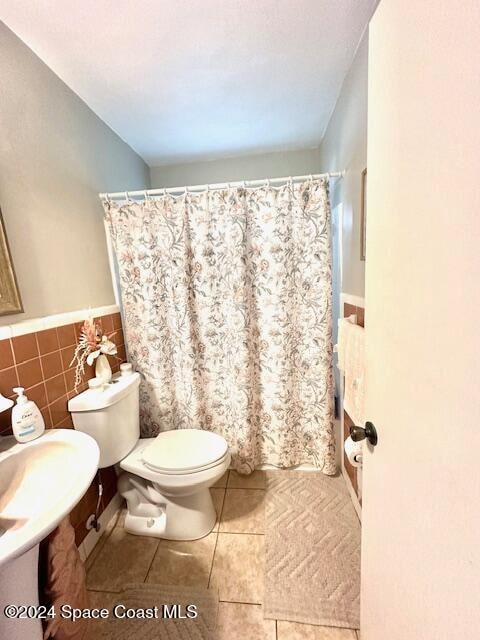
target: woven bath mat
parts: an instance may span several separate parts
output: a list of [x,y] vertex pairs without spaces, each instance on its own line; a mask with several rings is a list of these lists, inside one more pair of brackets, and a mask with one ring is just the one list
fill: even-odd
[[360,526],[344,481],[342,477],[329,477],[319,472],[280,471],[267,473],[266,514],[266,565],[264,611],[264,617],[308,624],[351,628],[359,628],[360,583]]
[[[127,586],[115,599],[115,603],[121,603],[131,609],[143,609],[157,606],[159,610],[159,619],[115,619],[112,615],[107,621],[100,623],[94,640],[160,640],[214,640],[216,636],[216,628],[218,605],[218,593],[213,590],[198,589],[194,588],[140,584]],[[180,605],[179,610],[185,615],[187,605],[196,605],[198,617],[189,619],[167,619],[162,617],[164,610],[162,605]]]

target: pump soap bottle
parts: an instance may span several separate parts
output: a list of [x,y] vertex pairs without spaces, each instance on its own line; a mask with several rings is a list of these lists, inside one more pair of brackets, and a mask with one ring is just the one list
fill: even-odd
[[14,435],[18,442],[24,443],[34,439],[42,435],[45,429],[45,425],[43,417],[38,407],[34,402],[29,400],[24,394],[24,388],[20,387],[12,389],[18,396],[16,403],[12,410],[12,428]]

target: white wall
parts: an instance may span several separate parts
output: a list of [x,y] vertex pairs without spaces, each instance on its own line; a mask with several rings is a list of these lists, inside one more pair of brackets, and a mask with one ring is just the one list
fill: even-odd
[[218,160],[206,161],[155,167],[151,168],[151,187],[169,187],[195,185],[199,184],[246,180],[301,175],[320,172],[320,157],[318,148],[295,151],[291,151],[225,158]]
[[332,209],[339,203],[343,203],[343,273],[342,292],[364,297],[365,269],[365,262],[360,260],[361,214],[361,173],[367,165],[367,149],[368,37],[365,35],[357,50],[356,56],[346,77],[338,100],[320,147],[321,171],[336,171],[346,169],[346,174],[343,179],[335,181],[331,189]]
[[149,187],[149,171],[142,159],[109,128],[20,40],[0,22],[0,72],[2,87],[0,107],[0,201],[25,313],[0,317],[0,325],[90,306],[95,307],[114,303],[102,218],[103,212],[97,192]]

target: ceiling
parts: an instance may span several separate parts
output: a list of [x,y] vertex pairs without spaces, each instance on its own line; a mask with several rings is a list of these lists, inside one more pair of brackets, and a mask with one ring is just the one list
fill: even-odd
[[377,0],[134,0],[30,0],[26,2],[3,2],[0,11],[1,19],[105,122],[151,166],[245,154],[312,147],[319,145],[362,34],[377,4]]

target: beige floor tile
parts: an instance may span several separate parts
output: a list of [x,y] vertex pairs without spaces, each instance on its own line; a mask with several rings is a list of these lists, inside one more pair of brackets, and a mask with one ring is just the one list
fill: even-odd
[[89,568],[87,574],[87,585],[89,589],[104,591],[120,591],[127,582],[143,582],[147,574],[159,542],[157,538],[136,536],[128,533],[121,527],[115,527]]
[[277,640],[356,640],[356,634],[354,630],[331,627],[326,627],[300,624],[283,621],[277,621]]
[[211,488],[210,491],[212,498],[213,503],[217,514],[217,520],[214,527],[213,531],[218,531],[219,527],[220,519],[222,512],[222,510],[224,503],[225,494],[226,490],[222,488]]
[[126,508],[123,506],[107,524],[100,539],[90,553],[86,561],[86,566],[87,570],[94,564],[106,541],[112,532],[117,527],[123,527],[126,512]]
[[260,470],[255,470],[252,474],[248,475],[239,474],[238,472],[231,470],[228,480],[227,488],[238,488],[261,489],[265,489],[266,483],[266,479],[265,472]]
[[223,475],[213,486],[213,488],[226,488],[229,475],[229,470],[227,470]]
[[219,590],[220,600],[232,602],[243,603],[261,604],[263,599],[264,565],[264,535],[218,533],[217,545],[214,558],[212,574],[209,586]]
[[108,532],[103,534],[103,535],[92,550],[90,552],[85,562],[85,566],[87,573],[95,562],[107,540],[111,532]]
[[253,489],[232,489],[228,488],[226,493],[220,525],[220,532],[245,533],[264,533],[265,527],[265,496],[266,492]]
[[147,578],[146,583],[156,584],[207,587],[211,570],[217,537],[217,533],[212,533],[202,539],[193,541],[175,541],[161,540]]
[[268,620],[264,619],[262,605],[227,603],[221,602],[219,606],[217,634],[216,640],[276,640],[276,629],[274,620]]

